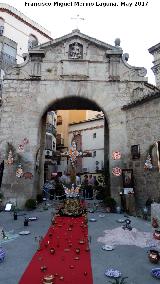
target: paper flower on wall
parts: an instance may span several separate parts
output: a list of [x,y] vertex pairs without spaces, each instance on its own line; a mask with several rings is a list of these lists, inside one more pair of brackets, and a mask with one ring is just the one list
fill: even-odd
[[25,138],[24,138],[22,142],[20,142],[22,143],[18,145],[18,151],[20,152],[24,152],[24,149],[25,145],[29,143],[29,139]]
[[24,145],[20,144],[18,147],[19,152],[24,152]]
[[118,151],[114,151],[112,154],[112,158],[113,160],[117,160],[121,158],[121,153]]
[[121,176],[122,172],[121,168],[117,167],[116,167],[112,169],[112,174],[115,176]]
[[23,144],[25,145],[29,143],[29,139],[25,138],[23,140]]

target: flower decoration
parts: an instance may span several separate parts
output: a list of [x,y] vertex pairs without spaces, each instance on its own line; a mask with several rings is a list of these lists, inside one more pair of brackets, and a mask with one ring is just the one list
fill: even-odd
[[23,175],[23,170],[21,164],[19,164],[17,169],[16,172],[16,176],[17,178],[21,178]]
[[116,167],[112,169],[112,174],[115,176],[121,176],[122,172],[121,168],[117,167]]
[[20,152],[24,152],[24,145],[20,144],[19,146],[18,144],[18,149]]
[[118,151],[114,151],[112,154],[112,159],[115,160],[119,160],[121,157],[121,153]]
[[22,143],[18,145],[18,151],[23,152],[24,150],[24,146],[29,143],[29,139],[25,138],[24,138],[22,142],[20,142]]
[[29,139],[25,138],[23,140],[23,144],[25,145],[29,143]]
[[148,155],[144,165],[144,169],[147,170],[151,170],[153,167],[151,160],[151,157],[149,153]]

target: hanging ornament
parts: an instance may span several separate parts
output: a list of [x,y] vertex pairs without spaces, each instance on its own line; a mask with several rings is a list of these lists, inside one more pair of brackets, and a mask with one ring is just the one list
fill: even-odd
[[29,143],[29,139],[25,138],[23,140],[23,145],[25,145]]
[[116,167],[112,169],[112,174],[116,176],[121,176],[122,172],[121,168],[117,167]]
[[144,165],[144,169],[147,170],[151,170],[153,167],[151,160],[151,157],[149,153],[148,155]]
[[11,149],[8,154],[7,164],[9,165],[13,164],[14,159],[13,158],[13,154]]
[[18,151],[20,152],[24,152],[24,145],[20,144],[18,147]]
[[115,160],[119,160],[121,157],[121,153],[118,151],[114,151],[112,154],[112,159]]
[[18,145],[18,151],[20,152],[24,152],[24,146],[29,143],[29,139],[25,138],[24,138],[22,142],[20,142],[22,143]]
[[17,169],[16,172],[16,176],[17,178],[21,178],[23,175],[23,170],[21,164],[19,164]]

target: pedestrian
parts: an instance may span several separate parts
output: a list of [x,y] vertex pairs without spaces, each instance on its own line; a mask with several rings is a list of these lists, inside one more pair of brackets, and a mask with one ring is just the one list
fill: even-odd
[[84,200],[86,198],[88,198],[88,175],[85,175],[83,181],[82,182],[83,196]]
[[80,175],[81,174],[77,173],[76,178],[76,186],[80,187],[81,185],[81,180]]
[[[50,199],[51,195],[53,195],[54,190],[53,185],[53,180],[46,180],[46,181],[43,186],[43,195],[46,199]],[[52,179],[54,178],[52,177],[51,177]]]
[[61,175],[60,180],[65,187],[67,184],[68,177],[67,176],[65,171],[62,176]]
[[56,184],[55,179],[57,175],[57,173],[52,174],[54,173],[52,173],[50,183],[51,187],[50,188],[50,200],[53,200],[55,195],[55,186]]
[[95,180],[93,176],[91,175],[93,174],[90,174],[88,180],[88,195],[89,199],[93,199],[93,191]]
[[56,199],[59,198],[57,199],[62,200],[66,198],[66,197],[63,184],[62,183],[60,180],[60,179],[57,175],[55,178],[55,193]]
[[99,182],[98,183],[97,178],[98,177],[94,176],[93,175],[94,181],[93,194],[95,200],[98,190]]

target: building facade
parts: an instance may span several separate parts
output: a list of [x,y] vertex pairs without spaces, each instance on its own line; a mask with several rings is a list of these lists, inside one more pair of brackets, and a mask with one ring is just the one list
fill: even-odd
[[46,42],[52,39],[51,37],[51,33],[47,30],[23,14],[13,7],[7,4],[1,3],[0,4],[0,37],[9,39],[17,44],[17,47],[15,48],[8,42],[4,42],[4,46],[3,44],[1,51],[2,52],[7,56],[7,55],[11,57],[16,60],[18,64],[23,62],[24,61],[23,57],[23,53],[28,53],[28,49],[32,48],[38,45]]
[[69,143],[68,147],[70,147],[72,140],[75,139],[77,143],[77,148],[83,152],[87,151],[91,153],[91,157],[86,157],[80,158],[77,162],[77,172],[82,173],[95,173],[103,170],[104,168],[104,119],[102,115],[101,117],[97,118],[93,118],[89,120],[85,120],[80,122],[70,124],[69,127]]
[[45,157],[44,170],[44,182],[51,179],[51,174],[55,172],[57,172],[56,150],[56,133],[57,119],[57,115],[55,111],[51,111],[47,113],[46,122],[46,129],[45,144],[45,148],[44,153]]
[[63,151],[64,149],[68,148],[68,138],[69,124],[73,122],[78,122],[86,119],[86,110],[58,110],[57,113],[57,143],[58,149]]
[[3,78],[7,69],[12,66],[18,63],[19,64],[25,62],[23,57],[26,52],[27,54],[29,49],[52,39],[51,37],[51,33],[47,30],[35,22],[30,19],[13,7],[7,4],[0,3],[0,105],[1,103],[1,97],[3,82]]
[[[78,29],[69,34],[39,46],[35,49],[30,50],[23,65],[14,67],[6,76],[4,83],[2,98],[0,127],[1,131],[0,147],[4,164],[4,172],[2,182],[2,190],[7,201],[12,195],[16,196],[18,206],[22,206],[27,198],[34,197],[41,188],[44,181],[44,168],[43,143],[45,139],[45,134],[42,130],[44,115],[52,109],[57,110],[61,109],[88,110],[103,111],[104,117],[104,169],[110,177],[110,190],[113,197],[120,203],[120,192],[123,187],[121,169],[132,169],[134,175],[136,200],[143,207],[149,195],[153,198],[159,194],[160,175],[157,161],[154,169],[146,171],[144,167],[148,152],[152,147],[153,143],[160,140],[159,120],[160,116],[159,109],[160,105],[159,88],[148,83],[146,75],[146,70],[142,67],[134,67],[129,65],[127,56],[123,52],[119,40],[115,40],[115,47],[81,33]],[[6,142],[10,143],[17,149],[20,142],[25,136],[29,141],[26,151],[22,154],[24,171],[30,172],[34,175],[32,179],[17,178],[15,174],[17,166],[16,159],[12,165],[7,164],[6,155]],[[132,158],[131,146],[139,145],[140,153],[134,161]],[[114,159],[114,152],[120,152],[119,159]],[[37,152],[40,148],[39,160],[37,160]],[[146,191],[146,187],[150,187],[150,191]],[[156,185],[152,191],[152,184]]]

